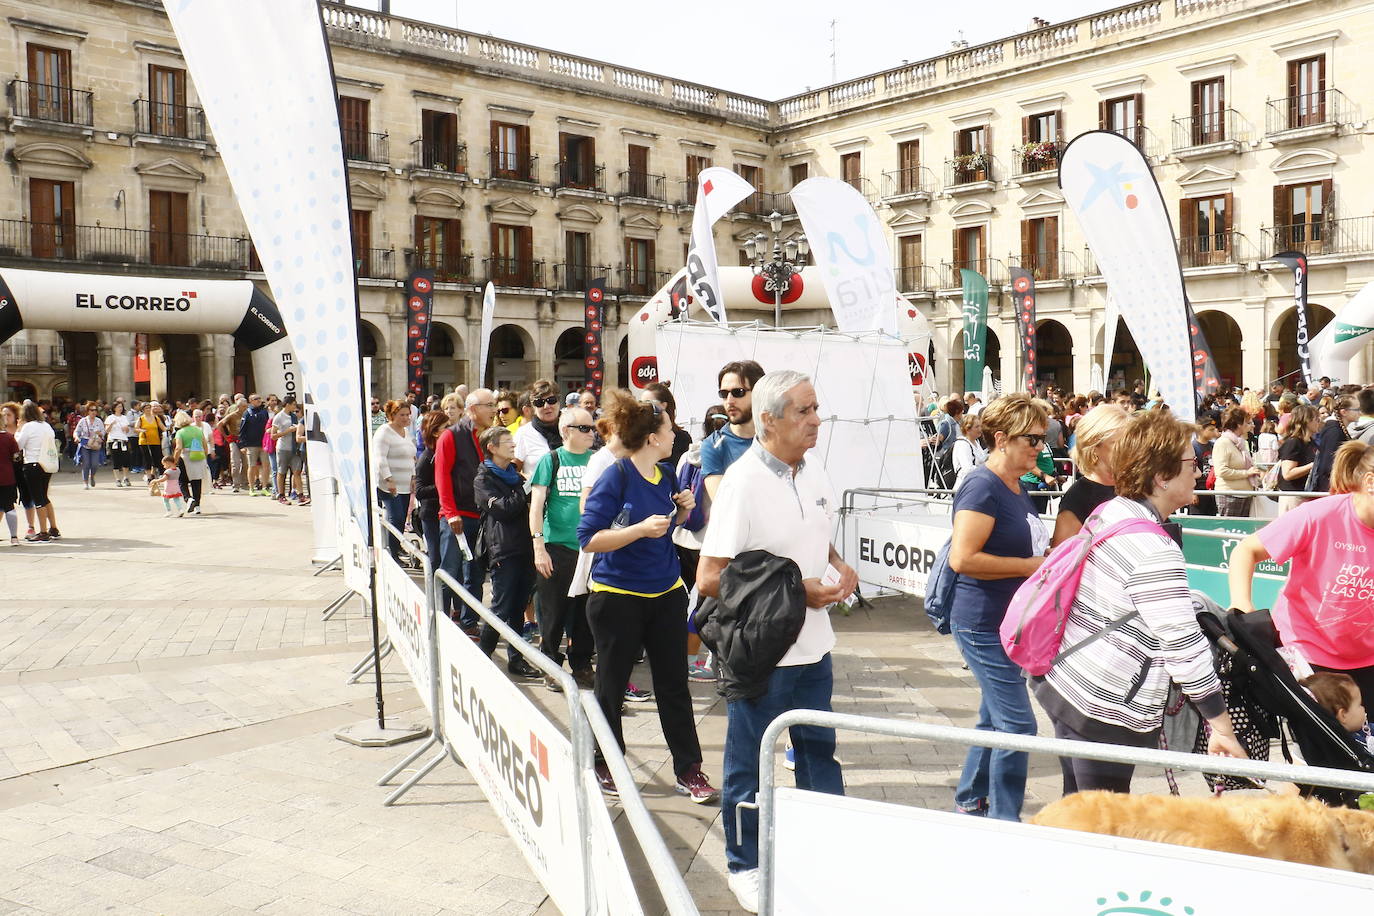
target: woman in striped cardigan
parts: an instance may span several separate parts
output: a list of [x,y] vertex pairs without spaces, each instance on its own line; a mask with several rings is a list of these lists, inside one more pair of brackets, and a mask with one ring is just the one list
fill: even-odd
[[[1170,681],[1176,682],[1211,726],[1207,752],[1224,756],[1247,756],[1235,738],[1212,661],[1210,647],[1194,616],[1181,547],[1163,531],[1122,533],[1105,540],[1088,557],[1064,632],[1060,658],[1044,677],[1034,679],[1034,693],[1054,724],[1056,737],[1114,744],[1155,747],[1160,732]],[[1159,410],[1135,414],[1118,439],[1113,452],[1118,496],[1100,507],[1090,525],[1095,531],[1133,517],[1165,523],[1171,514],[1192,502],[1197,470],[1192,443],[1192,427]],[[1129,792],[1134,766],[1061,757],[1065,794],[1092,789]]]

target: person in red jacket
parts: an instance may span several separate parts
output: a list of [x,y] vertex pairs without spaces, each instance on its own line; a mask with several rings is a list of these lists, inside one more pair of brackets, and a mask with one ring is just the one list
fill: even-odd
[[[475,503],[474,480],[485,456],[479,442],[480,434],[492,425],[496,414],[496,401],[492,390],[480,388],[467,395],[464,413],[451,428],[439,437],[435,453],[435,480],[439,494],[440,536],[440,567],[461,584],[478,602],[482,600],[486,570],[483,561],[475,555],[480,516]],[[456,613],[459,624],[471,635],[476,635],[479,619],[471,609],[456,599],[447,588],[441,588],[445,611],[453,618]],[[473,559],[466,559],[457,539],[461,535],[465,540]],[[456,403],[451,410],[457,413]]]

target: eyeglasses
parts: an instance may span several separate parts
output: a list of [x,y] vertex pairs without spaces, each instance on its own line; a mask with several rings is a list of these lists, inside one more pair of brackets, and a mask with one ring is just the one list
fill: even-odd
[[594,426],[587,424],[569,424],[567,428],[587,434],[592,434],[596,430]]
[[548,396],[550,397],[535,398],[531,400],[532,405],[537,408],[558,404],[559,400],[557,396]]
[[737,388],[723,389],[718,390],[718,395],[723,401],[727,398],[733,398],[738,399],[742,398],[752,390],[748,388],[736,387]]
[[495,408],[495,402],[480,402],[472,405],[476,407]]
[[1037,447],[1043,445],[1047,437],[1043,434],[1021,434],[1015,438],[1023,438],[1029,446]]

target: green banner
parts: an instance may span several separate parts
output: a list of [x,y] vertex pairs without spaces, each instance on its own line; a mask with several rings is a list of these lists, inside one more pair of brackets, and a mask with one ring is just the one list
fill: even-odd
[[1340,343],[1369,333],[1374,332],[1374,328],[1353,325],[1338,321],[1335,321],[1335,330],[1334,343]]
[[964,391],[982,391],[983,373],[986,355],[985,351],[989,289],[986,279],[978,272],[961,268],[962,294],[964,361]]
[[[1273,520],[1267,519],[1175,516],[1170,520],[1182,523],[1184,533],[1183,548],[1186,563],[1192,565],[1214,567],[1224,571],[1229,569],[1229,556],[1232,550],[1247,536],[1256,532]],[[1290,564],[1277,564],[1271,561],[1262,561],[1256,568],[1257,573],[1287,578]],[[1233,540],[1201,536],[1189,536],[1189,529],[1201,531],[1222,532],[1237,535]]]

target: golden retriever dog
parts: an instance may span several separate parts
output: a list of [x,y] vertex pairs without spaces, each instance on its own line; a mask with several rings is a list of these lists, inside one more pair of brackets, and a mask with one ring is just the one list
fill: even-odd
[[1187,797],[1121,794],[1102,791],[1088,791],[1069,795],[1047,806],[1029,821],[1034,824],[1287,861],[1374,875],[1374,812],[1329,807],[1316,800],[1287,796]]

